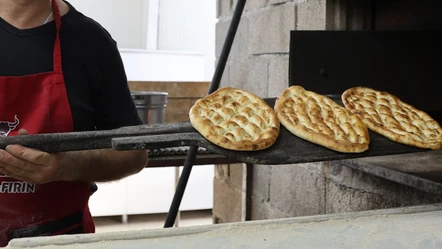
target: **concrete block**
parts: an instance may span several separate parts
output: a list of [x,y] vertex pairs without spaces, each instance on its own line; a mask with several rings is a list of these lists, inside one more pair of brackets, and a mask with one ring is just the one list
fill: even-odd
[[[220,84],[219,88],[226,87],[228,87],[230,85],[229,81],[230,69],[229,60],[228,60],[225,66],[223,74],[221,78]],[[219,59],[216,59],[214,66],[216,68],[219,61]]]
[[217,0],[217,18],[219,18],[221,16],[226,16],[230,14],[231,14],[232,2],[232,0]]
[[384,198],[380,195],[355,189],[334,183],[333,181],[327,181],[326,206],[326,213],[330,214],[348,212],[352,212],[369,210],[398,207],[402,205],[401,204],[390,201]]
[[434,151],[429,151],[418,153],[405,154],[388,156],[371,157],[358,159],[363,162],[378,165],[403,172],[415,174],[437,182],[442,182],[442,168],[439,166],[442,165],[442,150],[436,150]]
[[220,83],[220,88],[223,87],[231,86],[230,85],[230,80],[229,82],[230,74],[230,64],[228,60],[224,70]]
[[252,182],[253,180],[252,196],[258,200],[262,201],[263,202],[268,202],[270,199],[270,177],[272,172],[270,169],[272,168],[267,165],[253,165],[253,169]]
[[296,8],[297,12],[296,17],[297,21],[296,22],[296,30],[326,30],[326,0],[310,0],[305,2],[298,4]]
[[[248,35],[247,37],[248,29],[248,18],[245,16],[243,16],[238,26],[232,46],[229,54],[229,58],[234,57],[243,56],[247,56],[248,52]],[[216,43],[215,45],[216,49],[215,54],[218,59],[224,46],[224,45],[228,30],[230,26],[231,21],[219,21],[216,26]]]
[[214,169],[215,171],[215,178],[221,180],[228,180],[229,176],[229,165],[227,164],[224,164],[220,165],[215,165]]
[[229,61],[230,72],[229,75],[229,86],[238,88],[242,88],[247,85],[248,79],[248,70],[249,66],[248,61],[249,63],[248,57],[244,57],[242,58],[231,58]]
[[251,220],[262,220],[271,219],[288,218],[291,216],[290,215],[281,210],[276,207],[271,205],[272,204],[266,201],[265,201],[258,197],[254,196],[252,196],[251,201],[251,207],[252,205],[251,212]]
[[[347,30],[347,23],[351,23],[348,18],[352,11],[348,12],[347,11],[348,4],[349,4],[347,0],[335,0],[331,1],[327,1],[326,21],[326,29],[329,30]],[[365,15],[363,13],[362,15],[357,18],[361,19],[365,19]],[[356,2],[360,2],[358,1],[353,1]]]
[[217,217],[219,221],[226,222],[237,222],[241,221],[242,211],[242,191],[232,187],[224,181],[219,179],[214,178],[214,196],[213,215]]
[[268,5],[272,5],[281,4],[287,2],[293,2],[293,0],[269,0]]
[[268,90],[269,92],[268,97],[277,97],[288,87],[289,81],[288,73],[289,71],[288,67],[289,67],[289,55],[275,55],[270,58],[269,67],[269,82],[268,86],[269,86]]
[[291,2],[287,2],[287,3],[263,9],[249,14],[249,54],[289,53],[290,31],[295,29],[295,4]]
[[356,170],[344,166],[328,165],[326,172],[330,172],[327,183],[327,193],[326,204],[328,213],[348,211],[358,211],[374,209],[426,204],[433,203],[437,203],[442,201],[442,197],[420,191],[416,189]]
[[269,203],[273,206],[286,213],[292,217],[321,214],[325,214],[325,178],[323,172],[323,163],[311,163],[307,164],[285,165],[279,165],[271,166],[272,171],[270,181],[270,199]]
[[231,221],[227,221],[222,218],[215,216],[217,215],[212,215],[213,217],[213,224],[219,224],[228,223]]
[[216,59],[217,58],[219,58],[228,30],[230,23],[230,21],[228,21],[218,20],[218,22],[216,24],[215,52]]
[[244,166],[244,164],[230,164],[229,167],[229,181],[231,184],[231,186],[239,190],[244,191],[246,190],[243,187]]
[[237,5],[238,0],[232,0],[232,7],[231,5],[232,12],[233,12]]
[[245,8],[246,12],[248,10],[258,9],[266,6],[269,0],[249,0],[246,3]]
[[382,190],[380,188],[382,179],[351,168],[339,165],[332,164],[327,165],[329,174],[328,178],[333,182],[350,188],[357,189],[361,190],[361,191],[374,193],[381,194]]
[[263,98],[267,97],[268,93],[268,74],[269,58],[265,56],[253,56],[249,57],[233,58],[230,61],[230,75],[229,82],[231,87],[235,87],[249,91]]

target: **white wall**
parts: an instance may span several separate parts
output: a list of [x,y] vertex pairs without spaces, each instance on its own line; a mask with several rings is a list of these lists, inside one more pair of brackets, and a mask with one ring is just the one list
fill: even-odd
[[197,82],[206,80],[205,73],[205,58],[203,54],[194,54],[174,52],[154,51],[134,51],[123,49],[121,51],[121,55],[124,62],[127,75],[129,81],[141,81],[145,80],[156,81],[192,81]]
[[217,20],[216,15],[216,9],[217,9],[216,5],[217,1],[215,0],[204,0],[204,11],[200,14],[202,14],[204,19],[203,24],[202,31],[203,29],[205,34],[204,37],[204,43],[205,49],[204,47],[205,63],[205,81],[211,81],[215,70],[215,64],[216,60],[215,51],[216,27]]
[[[76,9],[100,23],[112,36],[118,43],[129,80],[150,81],[211,81],[214,72],[215,62],[215,36],[216,14],[216,0],[68,0]],[[148,9],[154,3],[158,5],[157,17]],[[154,25],[147,26],[149,20],[158,20],[158,28]]]
[[146,14],[148,11],[148,0],[68,0],[77,10],[101,24],[112,36],[117,42],[120,48],[142,49],[146,48],[147,26],[147,21]]
[[205,11],[205,6],[204,2],[212,2],[205,0],[161,0],[159,3],[159,17],[158,40],[158,49],[163,50],[184,51],[204,53],[204,50],[207,36],[205,27],[207,22],[203,14]]
[[159,0],[158,35],[158,50],[194,52],[204,54],[205,58],[205,80],[210,81],[213,77],[215,58],[215,37],[216,15],[216,0]]

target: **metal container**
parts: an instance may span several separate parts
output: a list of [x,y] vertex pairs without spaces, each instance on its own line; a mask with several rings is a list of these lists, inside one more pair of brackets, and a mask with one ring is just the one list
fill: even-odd
[[142,120],[144,124],[160,124],[164,123],[165,113],[165,109],[167,105],[168,96],[168,92],[131,92],[132,98],[136,106],[138,114]]

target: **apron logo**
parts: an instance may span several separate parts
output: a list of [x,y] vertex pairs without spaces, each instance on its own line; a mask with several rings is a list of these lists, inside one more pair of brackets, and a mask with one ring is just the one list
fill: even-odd
[[[15,115],[14,118],[14,122],[2,121],[0,121],[0,137],[7,137],[9,133],[17,127],[19,123],[19,118],[18,120],[17,115]],[[0,178],[4,178],[8,176],[2,175],[0,173]],[[0,193],[2,190],[2,186],[0,186]]]
[[20,194],[35,193],[35,184],[28,183],[24,182],[14,181],[4,181],[0,183],[0,193],[13,194]]
[[0,121],[0,137],[7,137],[10,132],[16,128],[19,124],[19,120],[17,117],[17,115],[15,115],[14,118],[14,122],[2,121]]

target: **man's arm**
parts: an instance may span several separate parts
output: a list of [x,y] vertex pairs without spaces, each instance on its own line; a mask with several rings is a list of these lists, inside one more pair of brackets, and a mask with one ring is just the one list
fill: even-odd
[[148,158],[146,151],[116,151],[112,149],[52,153],[48,153],[32,149],[17,145],[7,146],[6,150],[0,150],[0,173],[16,179],[31,183],[42,184],[57,181],[105,182],[120,179],[139,172],[146,166]]
[[146,151],[116,151],[112,149],[104,149],[102,150],[94,150],[86,151],[68,152],[59,158],[60,165],[66,165],[66,170],[60,180],[73,181],[96,182],[104,182],[118,180],[141,171],[147,164],[148,155]]

